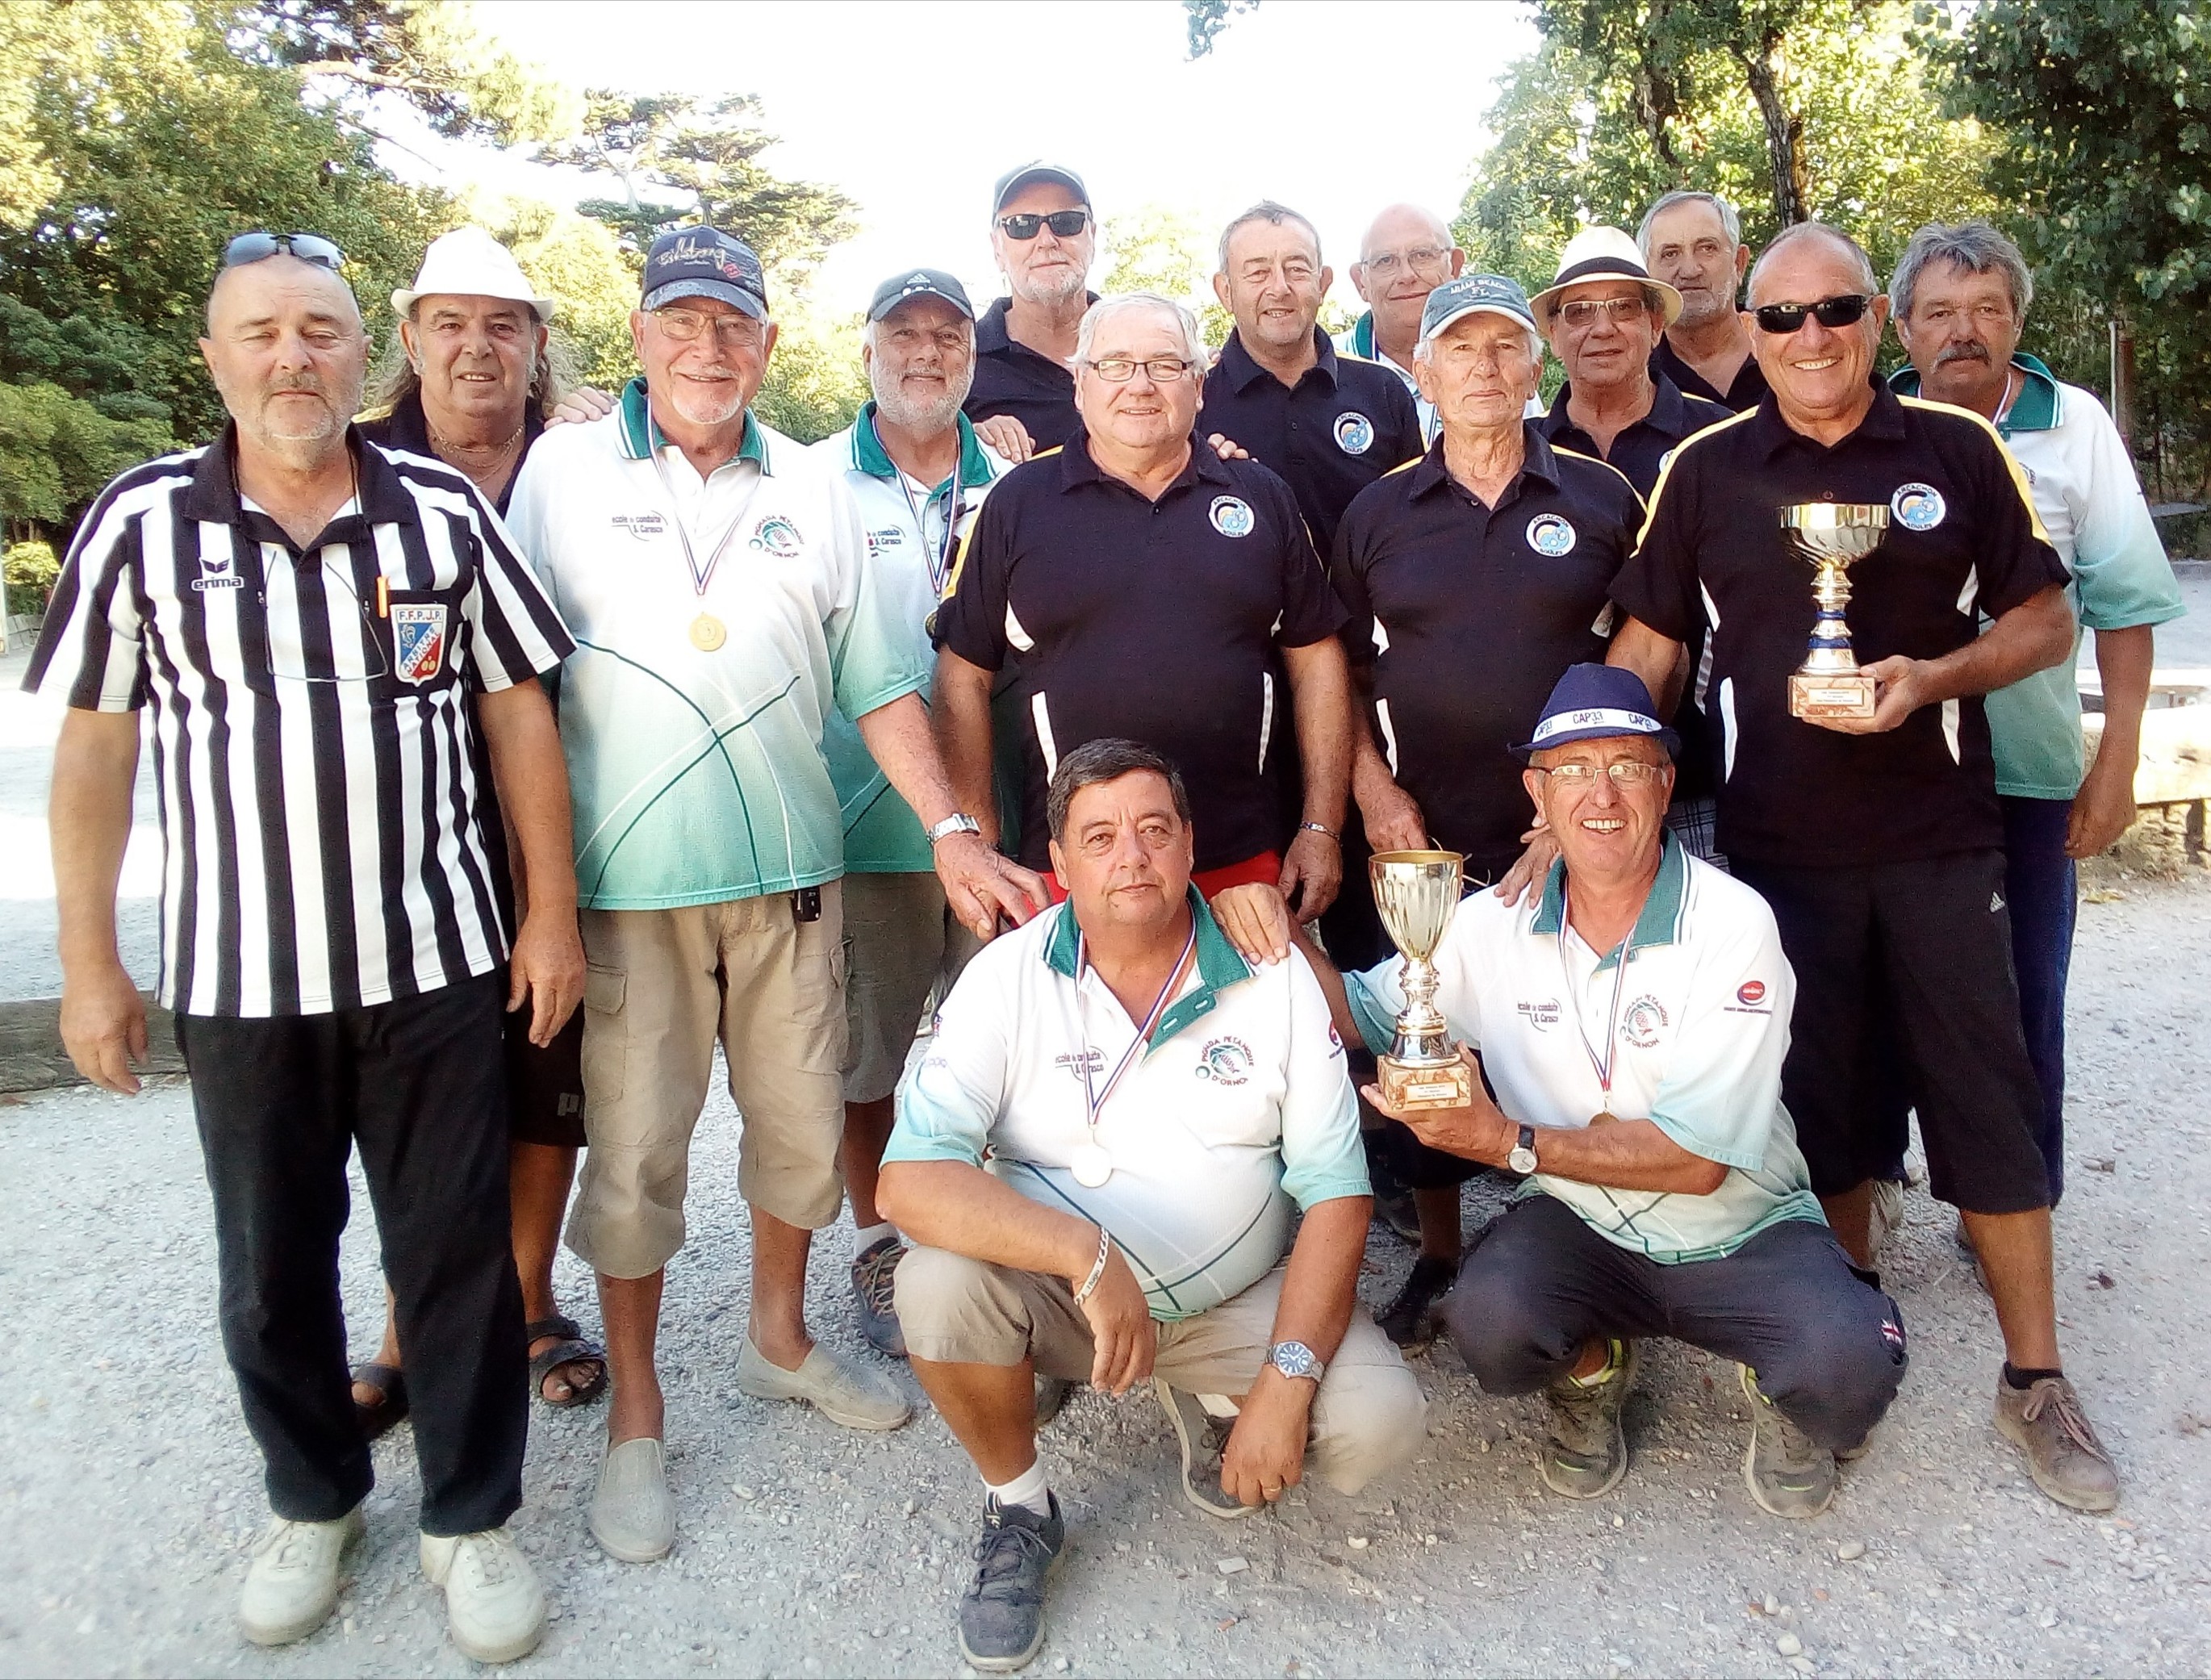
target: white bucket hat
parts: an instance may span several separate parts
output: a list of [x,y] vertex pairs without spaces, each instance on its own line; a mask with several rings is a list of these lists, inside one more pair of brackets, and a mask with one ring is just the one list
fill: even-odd
[[541,322],[549,320],[555,307],[554,300],[536,295],[512,252],[483,228],[466,225],[439,237],[428,246],[412,288],[394,289],[390,300],[396,314],[407,318],[421,296],[442,294],[486,296],[529,304]]
[[1651,276],[1633,238],[1620,229],[1596,225],[1584,229],[1572,238],[1560,257],[1558,271],[1551,285],[1530,300],[1537,318],[1547,322],[1562,293],[1574,285],[1611,280],[1633,280],[1659,297],[1663,324],[1670,326],[1680,316],[1683,301],[1676,288]]

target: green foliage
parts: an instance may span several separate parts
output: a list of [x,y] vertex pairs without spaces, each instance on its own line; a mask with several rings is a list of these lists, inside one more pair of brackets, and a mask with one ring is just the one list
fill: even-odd
[[1949,75],[1950,108],[1978,118],[2002,137],[1988,161],[1989,185],[2019,212],[2015,230],[2046,283],[2093,302],[2089,315],[2124,316],[2135,333],[2143,437],[2160,462],[2168,448],[2189,460],[2198,481],[2211,486],[2211,420],[2202,394],[2211,373],[2211,15],[2191,0],[1990,0],[1972,9],[1929,10],[1925,45]]
[[51,383],[0,384],[0,519],[15,527],[58,525],[124,468],[176,447],[161,421],[144,418],[117,420]]
[[802,442],[815,442],[847,426],[870,394],[860,359],[861,316],[830,318],[808,308],[784,310],[779,317],[778,341],[754,408],[760,420]]
[[31,615],[42,611],[58,576],[59,561],[52,547],[45,542],[31,541],[7,545],[3,565],[0,565],[0,578],[4,578],[5,610],[8,613]]
[[609,391],[617,389],[637,372],[628,321],[639,297],[639,273],[636,257],[622,249],[615,234],[603,222],[538,201],[492,197],[470,202],[469,217],[509,246],[534,286],[557,302],[555,325],[585,382]]

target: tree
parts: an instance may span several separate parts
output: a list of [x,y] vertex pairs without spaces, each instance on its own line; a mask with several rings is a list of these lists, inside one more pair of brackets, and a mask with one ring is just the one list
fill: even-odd
[[2014,224],[2045,287],[2093,301],[2084,312],[2123,323],[2135,342],[2143,421],[2136,437],[2160,471],[2168,465],[2211,490],[2211,422],[2202,395],[2211,379],[2211,16],[2189,0],[1990,0],[1974,9],[1931,13],[1926,44],[1948,76],[1949,108],[1986,123],[2002,139],[1986,161],[1987,181],[1998,199],[2015,208]]
[[115,420],[53,384],[0,384],[0,519],[9,531],[27,538],[42,529],[56,529],[124,468],[176,447],[161,422],[149,419]]

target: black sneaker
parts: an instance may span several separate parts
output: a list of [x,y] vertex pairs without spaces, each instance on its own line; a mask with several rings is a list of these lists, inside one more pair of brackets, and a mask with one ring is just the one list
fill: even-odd
[[1003,1507],[995,1495],[986,1496],[982,1533],[973,1550],[978,1567],[973,1583],[960,1599],[958,1641],[964,1659],[975,1671],[1010,1673],[1031,1662],[1043,1643],[1045,1587],[1048,1573],[1062,1554],[1065,1540],[1063,1514],[1056,1495],[1048,1494],[1049,1514],[1040,1515],[1023,1506]]
[[1180,1453],[1182,1485],[1188,1501],[1205,1514],[1228,1520],[1248,1517],[1258,1507],[1245,1506],[1228,1494],[1221,1483],[1221,1460],[1234,1420],[1214,1417],[1194,1395],[1172,1386],[1163,1379],[1154,1377],[1153,1387],[1175,1431]]
[[1400,1347],[1421,1347],[1433,1339],[1438,1329],[1437,1303],[1451,1290],[1458,1271],[1458,1262],[1424,1255],[1416,1258],[1403,1287],[1377,1321],[1390,1340]]
[[907,1250],[899,1237],[893,1235],[878,1240],[851,1264],[851,1272],[857,1322],[868,1343],[881,1353],[902,1359],[908,1354],[895,1310],[894,1282],[896,1269]]

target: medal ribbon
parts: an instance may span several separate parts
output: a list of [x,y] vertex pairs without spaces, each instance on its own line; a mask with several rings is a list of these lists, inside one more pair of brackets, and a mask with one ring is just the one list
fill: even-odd
[[942,597],[949,573],[952,556],[964,505],[957,468],[949,479],[944,531],[938,543],[931,544],[927,530],[927,511],[936,501],[938,492],[932,491],[917,506],[906,473],[894,466],[901,491],[911,512],[930,572],[935,595]]
[[657,449],[652,453],[652,461],[669,503],[671,517],[694,582],[694,593],[702,599],[723,555],[750,505],[749,496],[711,550],[703,570],[700,566],[662,456]]
[[1566,961],[1566,943],[1570,925],[1570,907],[1566,889],[1562,885],[1561,914],[1558,936],[1558,948],[1569,1002],[1573,1010],[1578,1035],[1596,1075],[1602,1100],[1602,1112],[1610,1113],[1610,1097],[1617,1044],[1617,1020],[1629,955],[1629,938],[1621,940],[1612,998],[1607,1013],[1602,1054],[1590,1042],[1583,1022],[1578,986]]
[[[1196,928],[1194,914],[1190,932],[1181,954],[1133,1040],[1107,1077],[1102,1089],[1094,1085],[1091,1070],[1092,1052],[1082,1018],[1079,989],[1075,1004],[1081,1050],[1081,1065],[1085,1089],[1090,1142],[1095,1143],[1099,1115],[1124,1074],[1140,1058],[1183,976],[1194,952]],[[1087,941],[1078,935],[1077,982],[1087,965]]]

